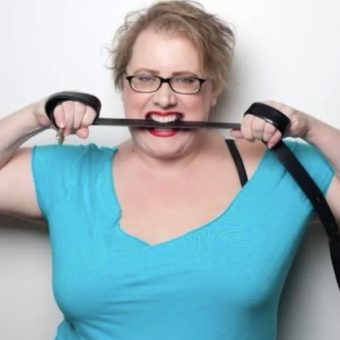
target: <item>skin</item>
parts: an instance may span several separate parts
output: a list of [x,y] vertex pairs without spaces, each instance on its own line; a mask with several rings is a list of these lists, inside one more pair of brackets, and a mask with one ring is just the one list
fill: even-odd
[[[217,134],[203,130],[179,132],[169,137],[154,136],[147,130],[131,129],[131,139],[119,145],[119,150],[112,165],[116,191],[122,210],[121,228],[127,233],[153,244],[163,242],[179,237],[193,229],[198,228],[217,216],[229,206],[240,189],[237,172],[222,137]],[[196,48],[184,37],[165,35],[148,30],[141,33],[133,48],[132,57],[127,67],[127,73],[149,72],[164,77],[170,77],[178,73],[191,74],[208,79],[197,94],[187,95],[174,93],[166,83],[155,93],[135,93],[125,79],[123,84],[122,97],[126,116],[130,118],[144,118],[150,112],[165,114],[169,112],[180,112],[185,120],[207,120],[211,109],[216,103],[219,93],[213,87],[208,75],[203,72]],[[30,166],[31,158],[31,148],[21,149],[20,145],[28,138],[51,126],[44,112],[45,99],[24,108],[0,120],[0,196],[8,198],[0,203],[0,211],[4,211],[36,218],[41,218],[41,213],[37,204]],[[327,198],[336,216],[340,217],[340,157],[336,146],[340,144],[340,132],[307,114],[283,104],[275,102],[265,102],[286,114],[292,120],[287,135],[302,138],[319,148],[334,167],[336,175],[327,194]],[[233,131],[249,177],[254,173],[265,149],[264,144],[257,141],[265,139],[271,147],[282,137],[273,126],[254,116],[248,115],[243,119],[241,131]],[[65,129],[66,134],[75,133],[81,138],[88,138],[89,128],[95,116],[93,109],[76,102],[64,102],[56,108],[54,114],[57,125]]]
[[[207,77],[202,68],[196,49],[188,39],[176,38],[156,33],[150,30],[141,33],[134,44],[132,57],[127,67],[127,74],[146,74],[159,75],[166,78],[176,75],[191,75],[203,78]],[[154,112],[180,112],[183,116],[183,120],[208,120],[210,110],[217,102],[218,92],[213,89],[212,83],[209,78],[202,86],[200,92],[192,95],[174,93],[167,84],[163,84],[157,92],[151,93],[137,93],[129,86],[128,81],[124,80],[122,95],[125,113],[128,118],[146,118],[147,113]],[[185,157],[195,152],[204,139],[202,131],[180,132],[170,138],[158,138],[153,136],[146,130],[131,131],[134,141],[133,148],[141,155],[155,159],[177,159]]]

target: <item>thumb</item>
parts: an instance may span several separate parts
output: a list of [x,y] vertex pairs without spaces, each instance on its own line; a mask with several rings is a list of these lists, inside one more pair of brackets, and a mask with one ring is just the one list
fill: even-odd
[[232,129],[230,133],[233,138],[240,139],[244,138],[242,131],[237,129]]
[[77,136],[83,139],[86,139],[89,135],[89,128],[87,127],[82,127],[76,131]]

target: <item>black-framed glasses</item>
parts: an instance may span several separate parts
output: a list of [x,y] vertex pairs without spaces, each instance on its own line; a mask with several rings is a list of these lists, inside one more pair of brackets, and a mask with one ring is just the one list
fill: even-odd
[[128,80],[130,86],[134,91],[144,93],[151,93],[157,91],[161,87],[163,83],[168,83],[172,91],[176,93],[183,94],[194,94],[200,91],[202,84],[207,80],[192,76],[177,76],[166,78],[154,75],[136,74],[138,75],[129,75],[124,77]]

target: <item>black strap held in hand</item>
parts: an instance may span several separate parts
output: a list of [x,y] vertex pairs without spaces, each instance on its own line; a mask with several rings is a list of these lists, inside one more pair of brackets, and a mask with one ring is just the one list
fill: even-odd
[[244,115],[251,114],[263,119],[264,120],[273,125],[284,135],[285,132],[290,122],[289,118],[282,113],[278,110],[268,105],[261,103],[253,103],[250,107],[244,114]]
[[82,103],[91,107],[95,110],[96,114],[96,119],[98,119],[101,108],[101,104],[100,100],[96,97],[92,95],[86,93],[78,92],[73,92],[65,91],[63,92],[59,92],[52,95],[47,99],[45,106],[45,110],[47,115],[56,128],[57,126],[53,114],[55,108],[60,104],[65,101],[77,101]]

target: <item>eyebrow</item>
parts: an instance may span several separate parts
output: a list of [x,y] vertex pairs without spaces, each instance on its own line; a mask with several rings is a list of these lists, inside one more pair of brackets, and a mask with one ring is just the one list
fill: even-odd
[[[179,71],[171,74],[171,77],[176,76],[186,75],[193,76],[197,76],[195,77],[201,76],[197,73],[192,71]],[[143,68],[139,68],[141,69],[138,69],[133,72],[134,74],[139,73],[145,72],[149,73],[153,75],[160,75],[160,72],[155,70]]]

